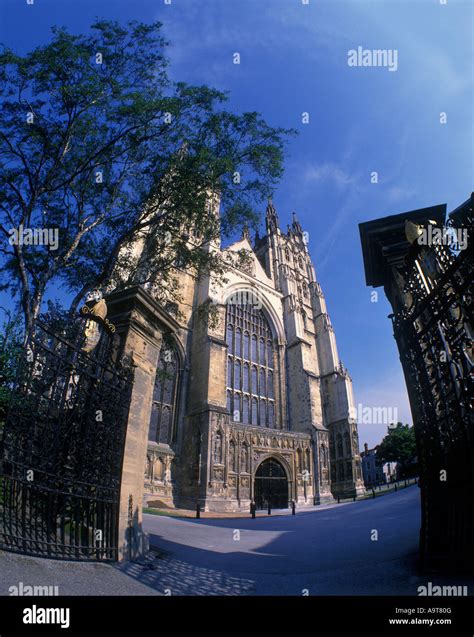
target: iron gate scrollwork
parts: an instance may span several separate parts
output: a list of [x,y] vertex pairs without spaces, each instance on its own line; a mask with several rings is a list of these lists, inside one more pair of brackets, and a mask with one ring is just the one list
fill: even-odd
[[115,361],[118,337],[103,329],[99,341],[92,352],[86,353],[84,346],[84,319],[80,319],[74,331],[76,336],[59,336],[45,326],[38,324],[30,338],[20,365],[17,382],[13,392],[2,436],[0,450],[0,548],[32,555],[66,559],[93,560],[116,560],[118,556],[118,520],[120,487],[126,428],[132,385],[130,364]]
[[474,566],[474,548],[470,531],[473,524],[474,480],[474,438],[473,434],[474,360],[472,345],[474,280],[473,276],[474,254],[472,242],[472,204],[463,208],[458,219],[451,218],[447,224],[459,231],[464,230],[469,238],[466,249],[457,254],[444,244],[434,245],[427,248],[413,247],[405,272],[404,307],[392,316],[394,332],[399,348],[416,426],[422,503],[421,554],[423,566],[436,569],[442,566],[458,569],[468,568]]

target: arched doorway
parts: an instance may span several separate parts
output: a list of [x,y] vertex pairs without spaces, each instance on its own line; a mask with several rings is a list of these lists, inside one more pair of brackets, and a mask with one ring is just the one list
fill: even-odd
[[257,469],[254,482],[254,499],[257,509],[266,509],[270,503],[271,508],[288,508],[288,480],[286,472],[284,468],[280,462],[273,458],[268,458],[261,463]]

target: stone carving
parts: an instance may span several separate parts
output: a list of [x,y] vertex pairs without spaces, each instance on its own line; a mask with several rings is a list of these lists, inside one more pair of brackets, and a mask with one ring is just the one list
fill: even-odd
[[248,464],[249,457],[248,448],[246,444],[244,444],[241,451],[241,472],[248,473],[249,471],[249,462]]
[[81,308],[80,313],[84,316],[90,317],[86,322],[84,330],[84,342],[82,349],[88,353],[92,352],[99,342],[102,328],[107,328],[111,333],[115,332],[115,326],[110,323],[106,318],[108,310],[105,300],[102,297],[102,293],[98,290],[94,290],[87,295],[85,305]]
[[233,267],[250,276],[255,277],[256,268],[254,259],[250,251],[243,249],[238,252],[230,252],[228,253],[230,261]]
[[235,444],[233,440],[232,439],[229,445],[229,466],[230,470],[235,472],[236,470],[236,451]]
[[222,464],[222,432],[218,431],[215,435],[214,441],[214,445],[213,454],[214,463],[218,464]]
[[327,450],[324,444],[320,448],[320,461],[321,467],[325,468],[327,465]]
[[223,337],[223,333],[225,320],[225,308],[220,307],[212,312],[212,317],[213,318],[209,317],[208,326],[208,333],[214,336]]

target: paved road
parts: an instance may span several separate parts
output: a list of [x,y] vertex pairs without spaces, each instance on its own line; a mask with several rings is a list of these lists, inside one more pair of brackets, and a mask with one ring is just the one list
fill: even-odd
[[[474,580],[458,577],[420,577],[417,573],[416,562],[419,526],[419,489],[415,486],[379,498],[301,512],[294,516],[275,516],[253,519],[183,519],[145,514],[145,527],[156,551],[141,563],[115,565],[67,562],[28,557],[0,551],[0,595],[8,595],[10,586],[21,582],[25,585],[58,586],[60,595],[333,595],[416,595],[418,586],[425,585],[428,580],[434,584],[467,585],[470,595],[474,590]],[[377,542],[371,539],[375,530],[378,534]]]
[[163,555],[159,561],[168,568],[158,568],[162,590],[168,589],[172,594],[303,594],[305,588],[310,595],[351,594],[416,594],[419,579],[416,574],[416,558],[420,520],[419,489],[415,486],[384,497],[307,512],[300,512],[295,516],[224,520],[220,519],[193,520],[149,515],[145,515],[145,527],[150,536],[150,541]]

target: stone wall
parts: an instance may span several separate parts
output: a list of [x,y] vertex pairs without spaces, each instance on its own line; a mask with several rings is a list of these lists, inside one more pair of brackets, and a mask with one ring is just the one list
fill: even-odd
[[294,499],[298,505],[313,505],[314,491],[312,443],[310,435],[230,422],[229,416],[223,413],[209,412],[209,426],[207,432],[207,478],[200,491],[200,502],[203,510],[226,511],[247,511],[254,496],[254,477],[259,464],[268,458],[275,458],[283,467],[287,475],[289,503]]

